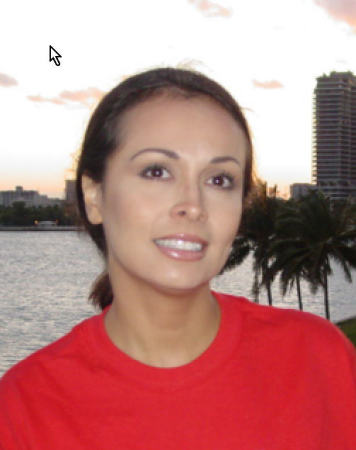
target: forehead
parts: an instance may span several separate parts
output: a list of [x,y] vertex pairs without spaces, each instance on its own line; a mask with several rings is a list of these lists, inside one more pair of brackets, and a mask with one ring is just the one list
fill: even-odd
[[211,146],[227,148],[237,147],[246,149],[247,143],[246,135],[234,117],[219,104],[215,101],[206,96],[187,98],[166,94],[146,100],[134,106],[124,113],[120,121],[120,146],[124,145],[136,146],[146,144],[153,145],[163,143],[174,146],[184,142],[201,140],[204,145],[208,142]]

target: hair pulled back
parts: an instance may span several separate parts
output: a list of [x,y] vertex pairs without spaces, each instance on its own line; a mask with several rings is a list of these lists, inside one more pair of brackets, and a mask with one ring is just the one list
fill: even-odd
[[[105,174],[106,164],[110,155],[120,147],[120,120],[128,109],[136,105],[162,93],[166,93],[174,97],[179,96],[185,98],[204,96],[208,97],[218,103],[233,116],[246,135],[248,145],[246,159],[243,195],[245,200],[253,185],[253,152],[251,138],[246,120],[239,106],[232,96],[221,85],[199,72],[191,70],[174,68],[157,68],[134,75],[126,79],[104,96],[96,108],[89,121],[82,144],[76,174],[76,192],[79,215],[87,231],[106,260],[107,252],[104,230],[101,224],[97,225],[90,223],[86,211],[82,186],[82,176],[86,175],[98,183],[102,182]],[[113,297],[112,288],[107,271],[104,271],[95,282],[89,297],[95,305],[103,309],[112,303]]]

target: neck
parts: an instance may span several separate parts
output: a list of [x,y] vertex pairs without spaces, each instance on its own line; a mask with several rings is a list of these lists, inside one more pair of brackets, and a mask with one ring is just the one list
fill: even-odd
[[189,291],[172,291],[159,289],[151,286],[145,286],[122,279],[116,283],[114,278],[113,287],[114,299],[112,305],[105,318],[105,324],[108,335],[117,347],[133,358],[148,365],[159,367],[174,367],[186,364],[195,359],[207,349],[216,336],[220,323],[220,307],[211,292],[208,284]]

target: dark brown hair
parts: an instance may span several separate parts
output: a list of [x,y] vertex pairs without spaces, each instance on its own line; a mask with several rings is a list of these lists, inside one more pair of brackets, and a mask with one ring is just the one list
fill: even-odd
[[[82,188],[82,176],[86,175],[100,183],[104,177],[106,164],[110,155],[120,147],[120,120],[128,109],[155,96],[164,93],[174,97],[179,96],[185,98],[204,96],[212,99],[230,113],[245,133],[248,145],[244,178],[244,186],[243,195],[246,200],[253,184],[253,151],[250,133],[246,120],[238,104],[233,98],[221,85],[199,72],[191,70],[172,68],[158,68],[137,74],[125,80],[105,95],[96,108],[90,119],[83,141],[76,174],[76,183],[77,205],[80,217],[87,231],[105,258],[107,253],[104,231],[101,224],[97,225],[91,224],[87,216]],[[90,297],[93,303],[103,309],[112,302],[113,296],[111,284],[106,270],[98,278],[93,286]]]

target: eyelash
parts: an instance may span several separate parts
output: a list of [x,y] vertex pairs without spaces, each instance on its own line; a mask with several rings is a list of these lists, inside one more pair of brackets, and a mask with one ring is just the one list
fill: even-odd
[[[159,179],[163,177],[159,177],[147,176],[147,173],[151,171],[164,169],[163,170],[167,171],[166,167],[159,165],[155,164],[147,167],[139,174],[142,178],[154,180],[155,179]],[[212,178],[224,177],[228,180],[229,184],[229,186],[227,187],[223,187],[219,185],[213,185],[219,187],[222,189],[226,190],[230,190],[234,188],[235,184],[235,177],[225,171],[222,171],[222,172]]]

